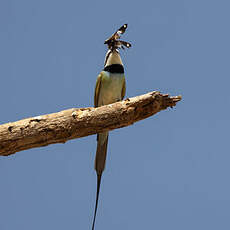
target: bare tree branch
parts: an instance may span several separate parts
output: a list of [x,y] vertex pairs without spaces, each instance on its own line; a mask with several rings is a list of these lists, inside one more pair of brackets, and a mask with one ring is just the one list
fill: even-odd
[[97,108],[74,108],[55,113],[29,118],[18,121],[0,125],[0,155],[5,156],[24,150],[37,147],[45,146],[56,143],[64,143],[69,140],[86,136],[127,126],[153,115],[162,110],[167,109],[165,108],[175,106],[177,102],[181,100],[181,96],[170,97],[166,94],[162,94],[158,92],[150,92],[150,93],[127,99],[123,101]]

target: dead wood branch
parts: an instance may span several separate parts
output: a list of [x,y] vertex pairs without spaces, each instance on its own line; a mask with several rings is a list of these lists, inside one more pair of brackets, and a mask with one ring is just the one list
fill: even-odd
[[127,99],[126,100],[109,105],[96,108],[74,108],[55,113],[29,118],[18,121],[0,125],[0,155],[5,156],[24,150],[37,147],[45,146],[56,143],[64,143],[69,140],[86,136],[127,126],[153,115],[162,110],[167,109],[165,108],[175,106],[177,102],[181,100],[181,96],[168,97],[170,96],[156,92],[150,92],[150,93]]

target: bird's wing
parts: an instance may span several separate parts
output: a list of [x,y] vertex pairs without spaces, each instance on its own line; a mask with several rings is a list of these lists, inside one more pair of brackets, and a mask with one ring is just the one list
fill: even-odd
[[126,92],[126,82],[124,77],[123,79],[123,83],[121,95],[121,96],[122,101],[124,97]]
[[100,73],[97,78],[95,89],[94,98],[94,106],[97,107],[98,107],[98,103],[100,90],[102,78],[102,73]]

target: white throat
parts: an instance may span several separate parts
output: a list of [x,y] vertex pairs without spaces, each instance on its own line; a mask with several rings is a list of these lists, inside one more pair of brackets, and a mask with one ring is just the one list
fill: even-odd
[[114,64],[119,64],[123,65],[120,55],[119,51],[117,50],[108,50],[107,54],[106,52],[104,67]]

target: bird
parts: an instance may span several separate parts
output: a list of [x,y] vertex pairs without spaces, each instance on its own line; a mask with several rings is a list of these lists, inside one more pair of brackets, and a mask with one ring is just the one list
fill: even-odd
[[[129,48],[131,47],[131,43],[119,40],[121,34],[125,32],[128,24],[125,24],[119,28],[109,39],[105,40],[104,44],[108,45],[108,50],[105,56],[104,68],[97,77],[95,90],[94,97],[94,104],[95,108],[113,103],[120,101],[124,98],[126,90],[126,84],[124,72],[124,66],[120,54],[119,49]],[[97,145],[95,161],[95,168],[97,176],[97,183],[96,200],[93,221],[92,230],[94,230],[97,211],[100,189],[102,174],[105,168],[107,151],[109,133],[107,132],[97,133]]]

